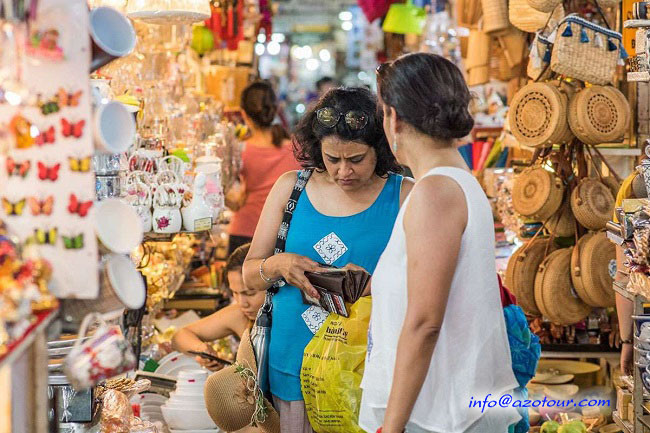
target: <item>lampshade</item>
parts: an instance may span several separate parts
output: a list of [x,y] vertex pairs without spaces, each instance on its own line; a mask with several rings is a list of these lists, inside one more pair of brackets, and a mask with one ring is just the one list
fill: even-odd
[[384,32],[402,34],[421,34],[426,20],[426,11],[422,8],[414,6],[412,0],[409,0],[404,4],[395,3],[390,6],[382,28]]
[[211,17],[211,12],[210,4],[209,0],[128,0],[126,11],[128,17],[152,23],[159,24],[179,23],[183,22],[187,23],[203,21]]

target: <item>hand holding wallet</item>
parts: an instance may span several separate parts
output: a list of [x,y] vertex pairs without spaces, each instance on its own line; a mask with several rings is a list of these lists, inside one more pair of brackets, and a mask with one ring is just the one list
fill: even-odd
[[302,292],[304,302],[310,304],[320,306],[329,312],[338,314],[349,318],[349,314],[345,302],[352,303],[356,302],[361,296],[371,276],[366,272],[362,270],[355,270],[343,269],[331,267],[332,268],[317,272],[305,272],[305,275],[320,295],[320,299],[313,298]]

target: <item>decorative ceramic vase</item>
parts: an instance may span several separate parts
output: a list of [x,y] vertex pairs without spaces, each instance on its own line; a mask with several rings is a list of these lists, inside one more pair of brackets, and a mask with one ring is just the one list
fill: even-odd
[[155,207],[153,213],[153,218],[152,222],[153,226],[153,231],[157,233],[177,233],[181,231],[182,225],[182,216],[180,210],[175,207]]
[[191,203],[186,207],[182,209],[183,226],[186,231],[192,231],[209,230],[212,225],[212,209],[205,199],[206,187],[206,176],[204,173],[200,173],[195,177],[193,192],[193,197]]

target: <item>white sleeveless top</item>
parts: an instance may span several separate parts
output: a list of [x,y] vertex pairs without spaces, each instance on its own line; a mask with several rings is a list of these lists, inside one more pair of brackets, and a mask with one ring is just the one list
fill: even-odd
[[[508,425],[515,422],[520,418],[515,409],[487,409],[485,413],[496,410],[504,430],[481,429],[483,420],[493,426],[495,412],[486,418],[479,408],[469,408],[470,397],[482,401],[488,393],[496,401],[501,394],[519,387],[513,373],[509,348],[495,267],[493,217],[489,203],[477,180],[469,172],[453,167],[438,167],[429,171],[425,176],[438,175],[448,176],[458,183],[465,195],[468,211],[467,224],[462,237],[457,265],[452,281],[445,315],[437,343],[433,353],[427,376],[410,417],[409,424],[431,432],[450,433],[472,431],[506,432]],[[379,261],[372,279],[372,312],[368,343],[368,352],[362,384],[363,392],[359,424],[364,430],[374,433],[383,423],[383,417],[392,385],[398,342],[407,308],[407,261],[405,231],[403,227],[404,213],[409,201],[410,195],[401,207],[389,242]]]

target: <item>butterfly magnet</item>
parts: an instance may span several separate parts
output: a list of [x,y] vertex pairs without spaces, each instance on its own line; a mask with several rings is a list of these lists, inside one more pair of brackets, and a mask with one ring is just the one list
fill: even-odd
[[67,208],[70,214],[76,214],[83,218],[87,216],[89,211],[93,204],[93,200],[87,201],[80,201],[75,194],[70,194],[69,200],[69,204]]

